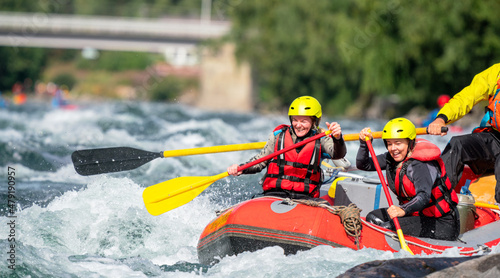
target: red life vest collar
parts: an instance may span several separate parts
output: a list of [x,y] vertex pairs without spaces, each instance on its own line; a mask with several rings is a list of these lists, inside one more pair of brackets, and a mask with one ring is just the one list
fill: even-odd
[[425,139],[418,138],[416,141],[415,146],[412,152],[411,156],[406,158],[405,161],[411,159],[415,159],[421,161],[429,161],[436,160],[440,157],[441,153],[440,149],[434,144]]

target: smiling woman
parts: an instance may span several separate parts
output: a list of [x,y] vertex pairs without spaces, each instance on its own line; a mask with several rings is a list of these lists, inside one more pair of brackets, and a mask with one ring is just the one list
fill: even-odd
[[416,131],[414,124],[410,121],[403,118],[400,118],[389,121],[384,128],[382,138],[389,152],[392,157],[396,162],[400,162],[404,160],[415,145]]
[[[398,196],[399,206],[392,205],[388,208],[377,209],[369,213],[366,218],[368,221],[388,229],[397,230],[402,230],[404,234],[416,236],[447,240],[454,240],[458,237],[460,229],[457,208],[458,198],[447,176],[439,147],[424,139],[416,139],[416,128],[412,122],[404,118],[397,118],[388,122],[384,128],[382,137],[388,151],[384,154],[372,157],[373,161],[369,160],[368,151],[371,144],[367,145],[366,140],[373,138],[368,127],[360,131],[360,145],[356,160],[357,169],[371,171],[377,170],[381,174],[381,169],[385,169],[389,187]],[[402,225],[399,229],[398,221]]]
[[[241,171],[238,164],[234,164],[227,169],[228,174],[236,176],[242,174],[251,174],[259,172],[267,167],[267,172],[263,179],[263,190],[265,195],[302,199],[318,198],[319,194],[319,186],[322,180],[321,169],[322,158],[337,159],[343,158],[346,153],[346,147],[341,134],[341,127],[337,122],[330,123],[326,122],[330,136],[313,141],[293,151],[289,151]],[[317,135],[323,132],[319,125],[322,114],[321,106],[315,98],[308,96],[303,96],[294,100],[290,106],[288,115],[292,125],[279,125],[269,137],[267,144],[261,152],[248,161],[251,162]]]
[[298,137],[302,137],[306,135],[310,130],[313,125],[313,117],[307,116],[292,116],[291,118],[291,122],[295,132]]

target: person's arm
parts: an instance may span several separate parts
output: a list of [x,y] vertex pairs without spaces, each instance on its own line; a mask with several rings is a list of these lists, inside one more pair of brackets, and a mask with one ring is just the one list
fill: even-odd
[[[336,122],[330,123],[326,122],[328,129],[332,132],[330,136],[326,136],[320,139],[322,147],[322,158],[333,159],[340,159],[346,156],[347,150],[341,131],[341,126]],[[318,133],[326,131],[320,128],[318,128]]]
[[[376,171],[376,169],[372,159],[370,157],[369,150],[367,145],[365,141],[361,140],[360,141],[360,145],[357,153],[356,160],[356,166],[359,170],[370,171]],[[386,157],[386,153],[382,154],[380,154],[376,157],[378,161],[381,168],[381,169],[385,169],[387,164]]]
[[401,205],[401,209],[405,212],[405,215],[409,215],[415,212],[419,211],[423,209],[428,205],[431,198],[432,190],[435,180],[439,177],[440,173],[435,162],[429,162],[413,161],[409,166],[407,172],[408,177],[412,180],[415,187],[416,194],[414,198],[405,204]]
[[500,70],[500,63],[494,65],[475,76],[472,81],[471,84],[458,93],[438,112],[438,118],[440,114],[446,117],[446,124],[452,123],[469,113],[473,106],[482,101],[487,99],[494,94],[497,87],[497,82],[499,78]]
[[340,139],[336,139],[329,136],[327,136],[320,139],[323,151],[323,153],[327,155],[326,156],[322,158],[335,159],[339,159],[345,157],[347,150],[345,142],[341,136]]
[[[269,137],[267,142],[266,144],[259,154],[256,155],[249,160],[245,163],[243,164],[246,164],[266,156],[274,152],[276,137],[273,132]],[[246,169],[242,171],[242,174],[252,174],[260,172],[268,165],[269,161],[270,160],[267,160],[260,163]],[[242,163],[240,166],[243,165]]]
[[486,100],[495,93],[500,72],[500,63],[494,65],[475,76],[470,85],[466,87],[458,93],[451,99],[443,107],[439,112],[435,120],[429,124],[428,129],[429,134],[436,135],[445,135],[447,132],[441,132],[441,127],[448,125],[460,119],[471,111],[474,106],[481,101]]

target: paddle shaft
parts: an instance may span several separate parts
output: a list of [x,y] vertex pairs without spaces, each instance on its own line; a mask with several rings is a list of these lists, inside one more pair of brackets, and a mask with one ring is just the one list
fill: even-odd
[[[286,152],[304,145],[310,142],[321,138],[331,133],[328,129],[327,131],[316,135],[306,139],[298,143],[294,144],[279,151],[275,152],[256,160],[250,162],[245,164],[238,167],[237,171],[242,171],[248,168],[282,154]],[[205,180],[200,181],[190,185],[189,187],[184,190],[178,190],[173,194],[169,194],[169,197],[181,194],[185,192],[199,187],[204,185],[209,182],[212,183],[229,175],[227,172],[225,172],[218,175],[209,177]],[[165,198],[161,197],[150,202],[155,203],[163,200]]]
[[238,144],[224,145],[208,147],[192,148],[188,149],[172,150],[164,151],[162,152],[163,158],[171,157],[184,156],[204,154],[215,153],[227,152],[247,150],[260,149],[265,146],[266,142],[256,142],[252,143],[246,143]]
[[241,171],[265,161],[269,160],[272,158],[294,149],[295,149],[308,143],[319,139],[330,134],[332,130],[328,130],[324,132],[308,138],[300,142],[287,147],[281,150],[268,155],[261,158],[240,166],[238,167],[237,172]]
[[[72,159],[74,167],[78,174],[85,176],[131,170],[135,169],[157,158],[162,158],[194,155],[226,152],[247,150],[262,149],[266,144],[266,142],[256,142],[252,143],[247,143],[196,148],[173,150],[169,150],[161,152],[153,152],[127,147],[120,147],[80,150],[75,151],[72,155]],[[353,141],[359,139],[359,134],[347,134],[343,135],[344,141]],[[382,131],[372,132],[374,138],[382,138]],[[427,132],[425,128],[418,128],[416,134],[426,134]]]
[[[306,139],[298,143],[285,148],[279,151],[246,164],[238,167],[237,171],[241,171],[267,160],[293,149],[297,148],[306,144],[310,142],[330,134],[332,132],[328,130],[322,133]],[[359,132],[354,134],[349,134],[343,135],[344,141],[354,141],[359,139]],[[428,134],[427,128],[416,128],[417,135]],[[382,137],[383,131],[371,132],[373,137],[377,139]],[[265,142],[261,142],[260,144],[265,145]],[[258,144],[260,143],[255,143]]]
[[[261,149],[265,146],[267,142],[255,142],[251,143],[234,144],[208,147],[193,148],[187,149],[171,150],[163,151],[163,158],[169,157],[184,156],[204,154],[226,152],[248,150]],[[342,136],[345,141],[356,141],[359,137],[359,133],[355,133],[351,134],[346,134]],[[382,131],[377,131],[371,133],[376,140],[382,137]],[[426,128],[417,128],[417,135],[427,134]]]
[[[261,149],[265,146],[267,142],[255,142],[251,143],[234,144],[206,147],[195,148],[174,150],[167,150],[162,152],[163,158],[171,157],[184,156],[205,154],[225,152],[239,151],[246,150]],[[353,141],[358,140],[359,136],[358,132],[353,134],[346,134],[342,136],[345,141]],[[382,137],[382,131],[372,132],[373,137],[377,139]],[[426,128],[417,128],[417,134],[427,134]]]
[[[384,191],[389,207],[393,206],[393,204],[391,196],[380,166],[372,145],[371,141],[369,137],[367,137],[366,142],[374,164],[376,169]],[[396,229],[400,242],[402,249],[407,251],[413,255],[412,251],[410,250],[405,241],[399,221],[397,217],[395,217],[392,219]]]
[[[214,182],[228,176],[228,171],[214,176],[206,177],[180,177],[170,180],[162,182],[146,188],[143,193],[143,199],[146,207],[152,215],[158,215],[183,205],[192,200]],[[264,161],[268,160],[281,154],[320,138],[331,133],[329,130],[325,132],[309,138],[303,141],[288,147],[284,149],[238,167],[238,171],[241,171]],[[359,139],[359,134],[349,134],[343,136],[345,141],[353,141]],[[382,132],[373,132],[375,138],[381,138]],[[267,143],[261,142],[256,144],[260,144],[259,149]],[[419,133],[422,134],[420,129]]]
[[[372,157],[373,162],[377,171],[377,173],[382,184],[384,192],[386,196],[389,207],[393,205],[392,199],[387,185],[380,166],[373,148],[371,141],[367,138],[366,142],[368,146],[369,151]],[[394,218],[394,222],[397,229],[400,229],[399,221],[397,221],[397,218]]]
[[[143,199],[148,212],[153,215],[158,215],[172,209],[183,205],[192,200],[214,182],[228,176],[228,171],[214,176],[206,177],[181,177],[151,186],[145,189],[143,193]],[[327,131],[304,140],[296,144],[290,146],[261,158],[238,167],[238,171],[241,171],[262,162],[273,158],[283,153],[304,145],[312,141],[317,140],[331,133],[328,129]],[[172,202],[167,201],[172,200]]]

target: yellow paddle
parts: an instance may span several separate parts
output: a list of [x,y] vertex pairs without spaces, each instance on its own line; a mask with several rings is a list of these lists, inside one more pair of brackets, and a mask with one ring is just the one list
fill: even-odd
[[153,152],[127,147],[100,148],[96,149],[77,150],[71,155],[75,170],[80,174],[85,176],[131,170],[137,168],[157,158],[162,158],[183,156],[204,154],[236,151],[258,149],[263,148],[266,142],[257,142],[255,143],[249,143],[226,145],[207,147],[173,150],[158,152]]
[[[375,167],[377,171],[378,175],[383,187],[387,200],[390,208],[393,204],[386,182],[379,164],[375,153],[370,139],[367,135],[366,140],[366,142],[373,161]],[[409,252],[410,254],[414,255],[414,254],[408,246],[404,238],[404,236],[397,217],[396,216],[393,220],[398,236],[400,243],[402,249]]]
[[[143,199],[148,212],[153,215],[159,215],[177,207],[184,205],[192,200],[214,182],[230,175],[226,172],[217,175],[208,177],[181,177],[166,181],[146,188],[143,193]],[[321,138],[331,133],[328,129],[327,131],[308,138],[300,142],[246,164],[238,167],[238,172],[260,163],[271,159],[281,154],[304,145],[310,142]]]
[[[148,211],[153,215],[159,215],[173,209],[183,205],[192,200],[214,182],[228,176],[227,172],[217,175],[208,177],[204,176],[181,177],[166,181],[156,184],[145,189],[143,193],[143,200]],[[257,164],[270,159],[275,156],[287,151],[298,147],[311,141],[316,140],[330,133],[328,130],[326,132],[309,138],[297,144],[293,145],[278,152],[269,155],[260,159],[241,166],[237,169],[240,171]],[[359,133],[347,134],[343,135],[344,141],[353,141],[359,139]],[[255,149],[264,147],[266,142],[257,142],[252,145]],[[373,138],[382,138],[382,131],[372,132]],[[427,134],[426,128],[417,128],[417,134]],[[227,145],[230,146],[237,146],[235,145]]]
[[[73,152],[71,158],[77,173],[85,176],[117,172],[135,169],[157,158],[162,158],[184,156],[205,154],[247,150],[261,149],[265,146],[266,142],[255,142],[253,143],[248,143],[225,145],[175,150],[170,150],[159,152],[153,152],[127,147],[121,147],[103,148],[79,150]],[[343,136],[345,141],[357,140],[359,134],[348,134]],[[381,132],[372,133],[376,139],[381,137]]]

